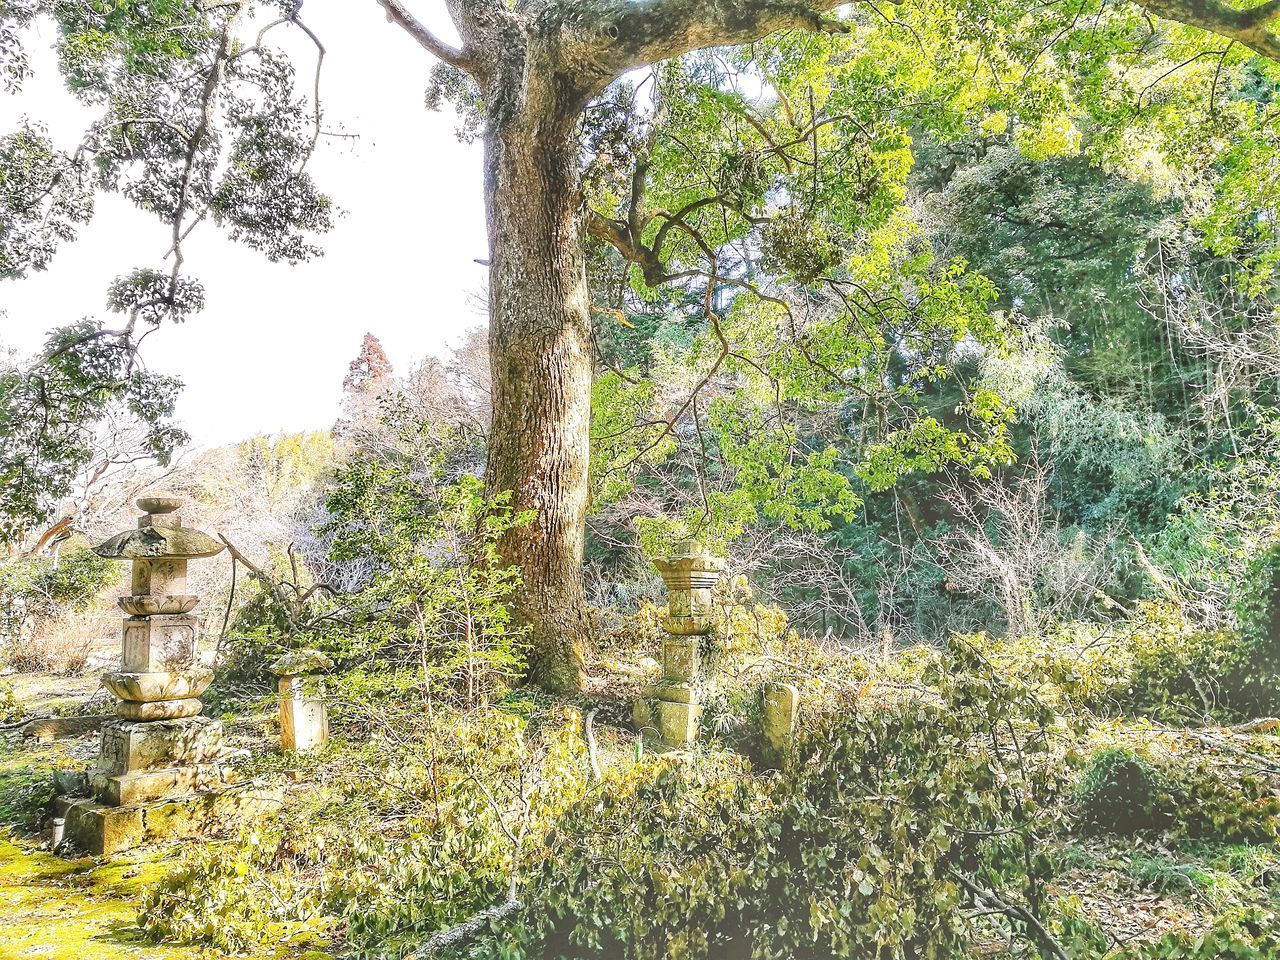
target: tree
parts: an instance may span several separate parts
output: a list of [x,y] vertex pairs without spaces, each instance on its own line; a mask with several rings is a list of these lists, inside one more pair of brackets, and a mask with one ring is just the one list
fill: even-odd
[[375,391],[393,375],[393,368],[378,338],[373,333],[365,333],[358,356],[349,364],[348,373],[343,383],[344,393],[348,395]]
[[373,333],[366,333],[362,341],[360,351],[348,366],[348,372],[343,382],[342,417],[335,429],[336,434],[345,435],[354,430],[363,429],[377,421],[379,400],[394,386],[394,369],[378,338]]
[[[874,420],[882,397],[923,382],[936,367],[903,370],[930,339],[958,343],[971,336],[982,289],[913,259],[901,208],[912,124],[955,130],[981,110],[992,123],[1012,116],[1035,150],[1079,149],[1072,113],[1133,125],[1147,122],[1106,77],[1113,54],[1144,70],[1176,69],[1188,49],[1238,73],[1246,48],[1274,57],[1276,0],[1242,12],[1218,0],[1143,0],[1152,11],[1216,32],[1231,41],[1225,51],[1206,51],[1199,36],[1150,45],[1155,26],[1126,6],[1066,11],[1017,3],[906,2],[881,31],[879,8],[854,4],[845,17],[829,17],[837,0],[652,0],[646,3],[449,0],[461,46],[444,43],[398,0],[378,0],[388,17],[443,63],[436,89],[462,102],[485,144],[493,420],[486,468],[489,490],[537,519],[504,535],[498,552],[524,573],[514,612],[530,628],[532,677],[549,688],[578,684],[587,625],[581,569],[590,498],[593,343],[586,232],[649,286],[699,282],[713,361],[686,401],[676,403],[643,443],[658,447],[699,411],[697,397],[721,375],[747,378],[760,353],[737,350],[721,323],[725,316],[793,331],[785,359],[795,370],[769,369],[765,381],[788,382],[790,408],[802,407],[805,391],[864,391],[868,365],[877,375],[865,409]],[[178,290],[182,243],[195,222],[209,217],[273,258],[302,259],[316,250],[307,236],[329,226],[329,205],[305,171],[321,132],[319,99],[297,95],[293,67],[264,40],[274,28],[295,27],[325,51],[295,2],[242,42],[253,15],[272,6],[244,0],[84,5],[56,1],[43,5],[59,19],[63,70],[79,95],[108,109],[72,168],[104,188],[122,190],[170,223],[173,237],[169,297]],[[778,413],[731,424],[743,496],[843,497],[830,454],[802,450],[803,472],[778,450],[802,436],[779,405]],[[869,472],[881,485],[901,473],[973,458],[955,425],[924,417],[868,446]],[[680,190],[676,173],[702,165],[696,150],[682,159],[661,133],[668,123],[698,129],[715,159],[711,189]],[[1239,130],[1267,124],[1234,108],[1221,141],[1238,148],[1235,169],[1275,149],[1268,135],[1244,142]],[[858,243],[880,278],[902,269],[909,281],[864,299],[861,274],[839,275],[840,265]],[[32,252],[73,231],[78,217],[66,213],[26,225]],[[643,96],[627,74],[663,62],[685,75]],[[773,89],[769,103],[755,103],[731,87],[740,72]],[[706,48],[754,44],[776,37],[733,58],[677,59]],[[1144,132],[1172,143],[1192,122],[1184,118]],[[797,322],[797,311],[814,305],[817,286],[826,311],[812,324]],[[31,188],[10,193],[43,203],[46,188],[28,176]],[[1222,147],[1195,152],[1186,139],[1184,162],[1206,162]],[[975,403],[992,430],[996,405],[985,396]]]

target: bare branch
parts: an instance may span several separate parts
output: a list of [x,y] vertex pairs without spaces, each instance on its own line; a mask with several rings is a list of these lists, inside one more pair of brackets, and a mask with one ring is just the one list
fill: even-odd
[[442,61],[461,70],[470,72],[473,66],[473,59],[467,51],[453,47],[441,40],[407,10],[400,0],[376,0],[386,11],[388,21],[397,24],[403,29],[425,49]]

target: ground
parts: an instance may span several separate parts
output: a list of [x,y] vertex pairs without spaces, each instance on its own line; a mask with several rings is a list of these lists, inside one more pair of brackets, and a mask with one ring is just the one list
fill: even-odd
[[[121,960],[143,956],[151,960],[217,960],[224,954],[195,946],[157,946],[143,939],[136,923],[138,904],[145,886],[162,874],[175,852],[175,845],[164,845],[104,860],[87,857],[70,859],[49,852],[47,838],[40,831],[39,812],[49,795],[53,769],[83,766],[97,754],[97,735],[42,744],[12,736],[0,737],[0,960]],[[93,705],[97,678],[20,674],[4,678],[29,715],[80,712],[102,712],[100,703]],[[266,945],[249,960],[324,960],[326,953]]]
[[[173,945],[159,947],[143,940],[135,921],[143,892],[191,843],[165,845],[102,861],[54,856],[40,830],[41,816],[50,794],[52,770],[90,764],[97,751],[96,734],[44,743],[20,739],[11,731],[0,735],[0,960],[106,960],[142,956],[156,960],[218,960],[227,954],[204,947]],[[1047,841],[1059,866],[1049,892],[1054,901],[1075,901],[1075,914],[1101,927],[1111,947],[1154,939],[1171,930],[1198,935],[1234,905],[1272,901],[1280,890],[1280,853],[1273,844],[1250,845],[1174,839],[1174,835],[1083,837],[1065,833]],[[629,704],[657,664],[635,656],[630,662],[596,662],[591,690],[576,705],[593,718],[600,765],[606,768],[625,761],[633,752],[635,736],[625,731]],[[275,740],[269,713],[251,711],[227,719],[231,742],[248,750],[259,767],[299,799],[314,795],[325,765],[291,764],[270,749]],[[103,712],[101,703],[94,703],[95,679],[28,674],[5,678],[27,714]],[[1245,739],[1223,732],[1154,732],[1149,725],[1114,720],[1094,731],[1106,740],[1141,740],[1170,755],[1188,755],[1205,737],[1238,752]],[[249,960],[322,960],[314,935],[308,942],[282,943],[287,933],[281,928],[263,936],[265,943]],[[1249,736],[1253,764],[1280,762],[1280,747],[1271,731]],[[1006,944],[974,932],[981,953],[1003,956]],[[1217,752],[1215,762],[1231,765],[1234,753]],[[326,762],[342,764],[345,754],[334,754]]]

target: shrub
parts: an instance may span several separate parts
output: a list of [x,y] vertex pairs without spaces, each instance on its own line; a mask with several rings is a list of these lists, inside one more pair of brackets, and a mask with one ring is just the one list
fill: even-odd
[[1259,555],[1250,566],[1237,594],[1236,614],[1239,625],[1240,648],[1228,675],[1229,688],[1236,712],[1253,716],[1266,716],[1280,711],[1280,542]]
[[1168,932],[1156,941],[1129,947],[1118,954],[1116,960],[1267,960],[1280,955],[1280,916],[1269,910],[1253,907],[1230,911],[1217,919],[1210,930],[1198,936],[1180,932]]
[[1181,759],[1167,764],[1163,778],[1172,796],[1175,821],[1174,830],[1178,836],[1211,840],[1227,844],[1242,843],[1268,844],[1280,841],[1280,798],[1274,786],[1253,773],[1232,767],[1228,776],[1204,759],[1192,761]]
[[0,826],[17,826],[25,830],[35,830],[46,815],[54,793],[54,784],[49,772],[47,756],[32,757],[0,737]]
[[[1049,750],[1046,711],[1022,688],[999,680],[958,639],[938,680],[941,699],[921,698],[887,709],[847,713],[808,733],[799,746],[800,762],[779,778],[761,778],[703,761],[694,766],[663,765],[653,779],[591,797],[568,811],[524,897],[530,907],[518,922],[472,954],[515,960],[610,957],[640,960],[762,957],[898,958],[959,956],[965,934],[961,908],[980,889],[1018,900],[1033,914],[1043,910],[1050,863],[1034,840],[1047,827],[1043,815],[1061,788],[1061,769]],[[1027,934],[1013,923],[1010,934]]]
[[0,724],[16,722],[29,714],[18,700],[11,684],[0,677]]
[[459,713],[439,709],[433,717],[396,717],[390,725],[400,733],[394,740],[374,738],[359,746],[339,745],[324,758],[304,758],[301,762],[319,764],[313,783],[271,825],[245,827],[233,841],[190,847],[176,866],[145,893],[138,922],[151,938],[203,943],[228,952],[248,952],[270,938],[296,942],[317,936],[341,936],[351,957],[399,957],[410,945],[508,895],[513,872],[524,870],[563,808],[581,797],[588,784],[580,717],[575,711],[544,719],[540,736],[524,721],[490,709]]
[[32,644],[32,634],[58,617],[86,609],[120,573],[115,564],[94,554],[82,545],[64,549],[58,556],[0,558],[0,637],[8,664],[19,669],[47,669],[63,661],[66,657],[52,657],[38,644]]
[[331,546],[326,564],[360,566],[368,572],[358,590],[338,595],[296,581],[257,582],[236,619],[225,671],[233,682],[264,685],[266,665],[291,649],[316,648],[336,664],[333,682],[340,721],[344,702],[411,697],[420,702],[432,698],[469,706],[493,700],[524,669],[524,632],[512,624],[505,602],[520,583],[520,572],[497,563],[496,543],[505,531],[529,521],[532,514],[510,511],[503,500],[486,500],[482,481],[470,474],[445,484],[437,473],[419,471],[406,462],[358,459],[340,475],[328,501],[329,518],[319,532]]
[[1085,829],[1094,832],[1127,834],[1164,827],[1169,821],[1169,797],[1159,772],[1146,759],[1130,750],[1122,748],[1108,748],[1096,752],[1077,789],[1076,802],[1078,815]]
[[1161,721],[1181,723],[1214,717],[1225,720],[1248,718],[1280,708],[1280,687],[1276,686],[1274,657],[1265,644],[1238,631],[1223,629],[1206,630],[1190,623],[1178,605],[1170,601],[1140,603],[1137,616],[1125,626],[1122,638],[1130,664],[1128,683],[1116,693],[1119,705]]

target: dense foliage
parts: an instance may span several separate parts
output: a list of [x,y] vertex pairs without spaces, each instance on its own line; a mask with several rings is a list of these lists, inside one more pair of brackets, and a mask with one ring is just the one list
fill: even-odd
[[[232,561],[208,574],[205,635],[216,635],[217,681],[205,701],[249,750],[235,762],[246,779],[290,785],[280,816],[187,848],[142,899],[139,924],[147,936],[239,954],[270,944],[397,960],[460,923],[445,956],[514,960],[758,958],[1199,960],[1274,957],[1280,945],[1280,298],[1280,67],[1247,45],[1153,18],[1133,5],[904,0],[885,10],[856,4],[821,31],[792,31],[627,72],[593,100],[577,128],[594,340],[588,552],[592,684],[560,699],[520,687],[528,637],[511,615],[525,572],[499,563],[498,541],[538,519],[484,486],[493,390],[486,334],[400,375],[370,333],[350,367],[334,429],[208,450],[163,476],[228,539]],[[0,0],[0,81],[20,87],[31,21],[51,16],[67,87],[100,117],[75,147],[33,121],[0,138],[0,280],[42,269],[89,222],[97,193],[120,193],[172,231],[170,262],[120,277],[106,294],[117,327],[93,318],[55,330],[38,356],[0,364],[0,632],[6,667],[40,667],[31,636],[55,615],[93,606],[112,571],[68,536],[134,522],[126,505],[186,439],[172,421],[178,382],[141,365],[140,338],[200,311],[205,290],[184,273],[183,240],[205,221],[274,260],[309,259],[334,212],[307,169],[323,131],[313,83],[283,52],[287,35],[323,52],[297,4]],[[628,711],[656,677],[665,598],[649,561],[686,534],[705,539],[730,568],[714,595],[699,747],[658,756]],[[272,661],[300,650],[320,650],[335,739],[316,756],[275,754]],[[789,682],[801,692],[800,734],[778,770],[761,764],[761,688]],[[436,69],[427,103],[460,107],[463,137],[485,130],[484,97],[464,73]],[[29,821],[48,795],[46,776],[0,773],[0,820]],[[0,686],[0,724],[28,712]]]

